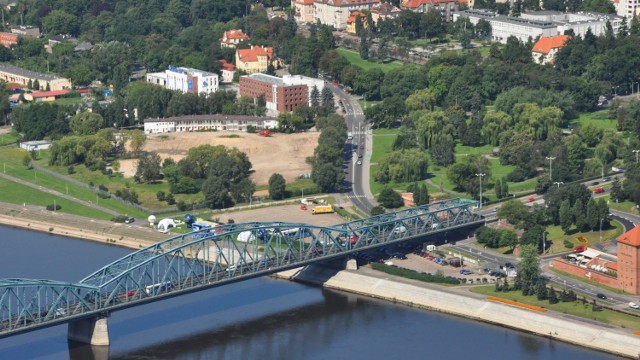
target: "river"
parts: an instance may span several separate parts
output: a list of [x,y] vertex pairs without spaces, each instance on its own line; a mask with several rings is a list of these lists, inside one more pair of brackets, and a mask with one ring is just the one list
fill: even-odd
[[[113,313],[109,319],[111,345],[107,350],[109,359],[261,359],[461,359],[615,359],[606,354],[496,326],[447,315],[414,309],[368,298],[270,278],[259,278]],[[75,282],[131,251],[123,248],[0,226],[0,278],[39,278]],[[89,346],[69,345],[66,338],[67,326],[58,326],[0,340],[0,359],[73,359],[106,358],[104,349],[93,349]]]

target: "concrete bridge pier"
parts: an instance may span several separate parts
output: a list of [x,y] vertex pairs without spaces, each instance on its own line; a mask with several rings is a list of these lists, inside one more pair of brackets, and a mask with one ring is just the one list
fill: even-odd
[[357,260],[355,259],[348,259],[346,262],[345,270],[357,270],[358,268],[357,264]]
[[68,339],[72,341],[98,346],[109,346],[108,322],[108,317],[104,317],[88,318],[75,321],[68,323]]

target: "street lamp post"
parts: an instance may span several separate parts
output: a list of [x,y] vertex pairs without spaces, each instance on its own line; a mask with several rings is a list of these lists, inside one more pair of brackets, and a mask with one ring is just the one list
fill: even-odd
[[544,254],[546,250],[545,247],[546,249],[546,228],[545,231],[543,231],[542,245],[543,249],[542,253],[544,256]]
[[636,156],[636,165],[638,162],[638,154],[640,151],[640,150],[632,150],[632,152],[634,152]]
[[600,225],[599,228],[599,233],[600,241],[602,241],[602,223],[604,219],[602,218],[600,218],[599,225]]
[[483,208],[482,207],[482,177],[486,175],[485,173],[476,173],[475,175],[479,177],[480,183],[480,198],[479,209]]
[[565,183],[561,182],[554,182],[554,184],[556,184],[559,190],[560,185]]
[[556,157],[549,157],[549,156],[545,158],[548,160],[549,160],[550,166],[550,182],[552,179],[552,161],[556,159]]

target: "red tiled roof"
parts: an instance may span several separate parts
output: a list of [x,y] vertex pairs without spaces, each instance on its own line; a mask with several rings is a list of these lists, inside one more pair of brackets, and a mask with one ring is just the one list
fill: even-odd
[[401,7],[406,8],[415,9],[425,4],[431,4],[432,6],[445,3],[457,3],[464,4],[468,3],[468,0],[403,0],[400,5]]
[[222,64],[222,68],[225,70],[234,71],[236,70],[236,66],[227,62],[227,61],[223,59],[221,60],[217,60]]
[[61,90],[50,91],[38,92],[32,92],[31,95],[34,98],[38,98],[54,96],[59,96],[67,94],[69,91],[68,89],[65,89]]
[[296,4],[305,5],[313,5],[314,0],[296,0],[295,2]]
[[258,61],[258,57],[263,56],[267,56],[270,60],[273,55],[273,51],[272,47],[267,47],[253,46],[249,49],[237,49],[239,57],[242,62],[254,62]]
[[84,93],[88,93],[92,90],[89,88],[84,88],[80,89],[76,89],[75,92],[83,94]]
[[614,271],[617,271],[618,269],[618,262],[610,262],[606,264],[606,267]]
[[565,44],[571,37],[567,35],[558,35],[551,37],[542,37],[538,40],[534,46],[532,51],[539,53],[548,54],[553,49],[560,48],[564,46]]
[[243,33],[242,30],[233,29],[233,30],[226,31],[223,36],[223,39],[231,40],[232,39],[238,39],[240,40],[249,39],[249,36]]
[[22,87],[22,85],[14,83],[8,83],[6,86],[7,89],[12,90],[21,89]]
[[359,15],[361,17],[361,21],[366,21],[366,14],[363,13],[358,11],[353,11],[350,15],[347,20],[347,24],[355,23],[356,19],[356,17]]
[[317,2],[327,4],[333,3],[333,6],[349,6],[364,5],[374,3],[378,3],[381,1],[379,0],[315,0],[315,2]]
[[373,6],[370,10],[370,12],[374,13],[378,13],[380,15],[389,15],[394,12],[400,12],[400,9],[399,9],[391,4],[386,2]]
[[617,242],[633,246],[640,246],[640,225],[639,225],[630,230],[623,234],[619,237],[617,238]]

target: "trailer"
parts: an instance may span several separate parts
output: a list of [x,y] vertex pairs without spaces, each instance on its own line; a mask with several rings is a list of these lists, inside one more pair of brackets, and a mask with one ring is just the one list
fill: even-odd
[[317,206],[312,209],[312,215],[318,214],[333,213],[334,213],[333,207],[330,205],[324,205],[322,206]]

